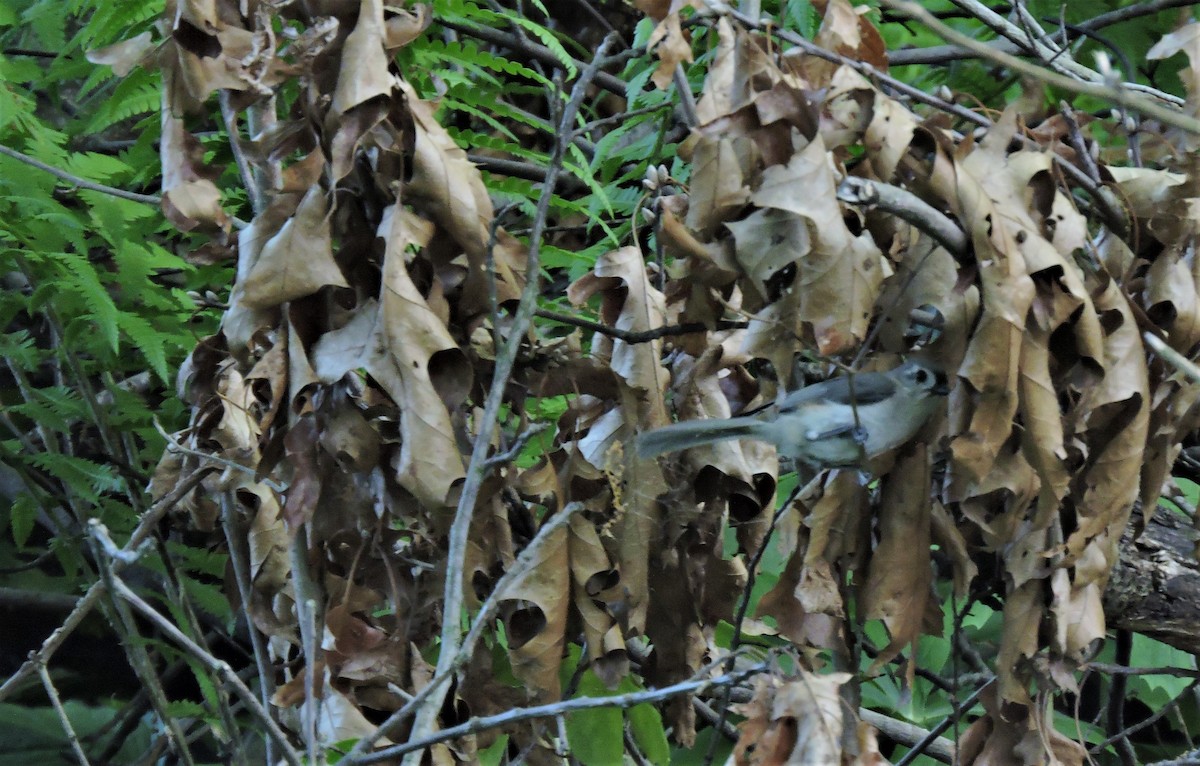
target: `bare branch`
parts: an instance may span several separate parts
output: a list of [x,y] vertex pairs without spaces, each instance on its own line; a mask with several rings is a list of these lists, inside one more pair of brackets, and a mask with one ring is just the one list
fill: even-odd
[[838,200],[859,206],[874,206],[894,215],[913,225],[933,238],[957,258],[963,258],[969,251],[970,244],[966,235],[956,223],[920,198],[902,188],[857,177],[849,176],[842,180],[837,189]]
[[49,165],[8,147],[0,144],[0,153],[48,173],[77,187],[90,190],[133,201],[156,206],[161,203],[161,197],[157,195],[145,195],[93,182]]
[[882,0],[884,4],[905,14],[927,26],[945,39],[975,52],[980,56],[1020,74],[1034,78],[1041,82],[1076,94],[1092,96],[1134,111],[1191,134],[1200,135],[1200,121],[1175,110],[1167,108],[1131,92],[1134,88],[1123,85],[1116,86],[1101,82],[1082,81],[1035,65],[991,47],[953,29],[936,18],[924,8],[915,3],[904,0]]
[[[39,666],[44,666],[57,650],[90,613],[107,591],[107,587],[102,579],[92,585],[84,596],[78,599],[74,610],[54,632],[44,641],[42,645],[0,688],[0,702],[8,697],[27,679],[36,673]],[[194,472],[177,483],[172,490],[149,508],[142,516],[138,526],[131,535],[123,550],[134,551],[144,542],[169,510],[194,490],[212,469],[204,468]],[[118,572],[124,565],[118,558],[111,562],[111,571]]]
[[219,676],[273,738],[285,760],[293,766],[301,766],[302,761],[299,755],[291,746],[285,734],[262,706],[251,691],[226,662],[219,660],[178,629],[175,625],[134,592],[115,574],[112,579],[116,593],[151,622],[169,638],[190,655]]
[[707,689],[732,685],[768,670],[768,663],[759,663],[736,673],[727,674],[711,679],[686,681],[658,689],[603,697],[583,697],[535,707],[514,708],[497,715],[473,718],[465,723],[362,756],[348,756],[340,762],[348,764],[369,764],[382,762],[400,755],[419,751],[438,743],[527,720],[552,717],[582,710],[612,707],[627,709],[640,704],[657,702],[686,694],[700,693]]
[[632,344],[644,343],[666,337],[672,337],[716,330],[746,329],[749,323],[744,321],[726,320],[718,320],[713,328],[698,322],[652,328],[644,331],[630,331],[608,326],[595,321],[562,313],[539,309],[534,313],[537,317],[588,330]]
[[[488,454],[507,386],[519,350],[533,318],[540,289],[540,256],[541,240],[575,118],[591,83],[607,60],[607,51],[615,41],[615,35],[609,35],[599,47],[593,60],[581,72],[561,113],[558,133],[532,224],[526,270],[528,277],[512,321],[507,342],[497,353],[492,381],[478,425],[472,452],[449,537],[439,659],[434,676],[445,679],[439,683],[429,683],[430,695],[418,712],[412,736],[418,740],[432,730],[448,687],[449,673],[461,645],[460,618],[463,600],[463,577],[469,530],[479,492],[485,476]],[[360,740],[347,757],[347,763],[353,762],[382,737],[387,736],[400,720],[394,714],[372,734]]]

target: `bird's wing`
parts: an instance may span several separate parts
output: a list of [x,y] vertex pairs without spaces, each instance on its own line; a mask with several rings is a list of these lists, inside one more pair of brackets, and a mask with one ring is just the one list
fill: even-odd
[[850,376],[843,376],[805,387],[784,397],[780,404],[780,412],[790,411],[818,399],[848,406],[852,400],[859,407],[880,402],[892,396],[895,390],[895,383],[888,375],[880,373],[863,373],[853,376],[853,387],[851,387]]

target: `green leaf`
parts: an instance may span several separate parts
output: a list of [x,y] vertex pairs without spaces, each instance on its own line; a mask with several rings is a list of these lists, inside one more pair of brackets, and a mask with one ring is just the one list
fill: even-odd
[[154,113],[161,109],[161,80],[158,74],[139,69],[133,71],[118,83],[113,92],[105,98],[82,130],[85,133],[98,133],[120,121],[139,115]]
[[477,756],[480,766],[500,766],[507,753],[507,749],[509,738],[507,734],[500,736],[488,747],[478,751]]
[[[623,762],[624,746],[623,738],[624,718],[621,710],[615,706],[577,711],[567,716],[566,727],[573,755],[583,764],[619,764]],[[591,669],[582,673],[576,697],[612,696],[612,692],[607,689]]]
[[627,711],[631,731],[634,739],[645,758],[657,766],[665,766],[671,762],[669,745],[660,712],[652,705],[644,703],[635,706]]
[[67,272],[62,281],[62,285],[77,291],[84,300],[83,316],[95,320],[95,328],[108,343],[114,353],[119,350],[120,327],[119,322],[122,315],[116,306],[112,298],[100,281],[95,269],[84,257],[66,253],[57,254],[56,260],[65,267]]
[[147,320],[136,314],[123,312],[118,314],[117,321],[119,328],[126,333],[135,346],[141,353],[154,371],[163,382],[170,385],[171,377],[168,367],[164,344],[164,338],[161,332],[157,331]]
[[116,492],[123,488],[124,482],[116,473],[112,466],[100,465],[85,458],[76,456],[52,453],[38,453],[27,458],[32,464],[63,482],[70,491],[77,494],[86,502],[94,504],[98,502],[100,494],[107,492]]
[[[1130,664],[1135,667],[1152,668],[1182,668],[1191,670],[1196,668],[1194,655],[1175,648],[1139,633],[1134,633],[1130,660]],[[1159,710],[1180,694],[1192,683],[1192,679],[1167,675],[1147,674],[1131,676],[1126,685],[1132,694],[1154,710]]]
[[32,532],[38,511],[37,505],[33,498],[27,493],[21,493],[11,504],[9,510],[10,526],[14,542],[18,548],[24,548]]

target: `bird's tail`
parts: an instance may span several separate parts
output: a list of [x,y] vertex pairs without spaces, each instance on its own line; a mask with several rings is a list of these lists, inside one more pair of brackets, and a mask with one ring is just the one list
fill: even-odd
[[651,430],[638,435],[634,442],[636,456],[645,458],[727,440],[751,437],[755,435],[762,422],[747,418],[733,419],[706,419],[681,422]]

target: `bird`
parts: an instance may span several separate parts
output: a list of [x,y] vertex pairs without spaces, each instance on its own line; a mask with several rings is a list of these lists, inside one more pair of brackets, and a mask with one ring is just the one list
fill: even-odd
[[730,418],[684,421],[643,432],[634,438],[634,453],[643,459],[727,440],[750,438],[774,444],[780,456],[818,467],[855,467],[910,440],[935,411],[948,391],[946,376],[918,361],[909,361],[890,371],[849,374],[811,385],[785,395],[776,405],[753,414]]

